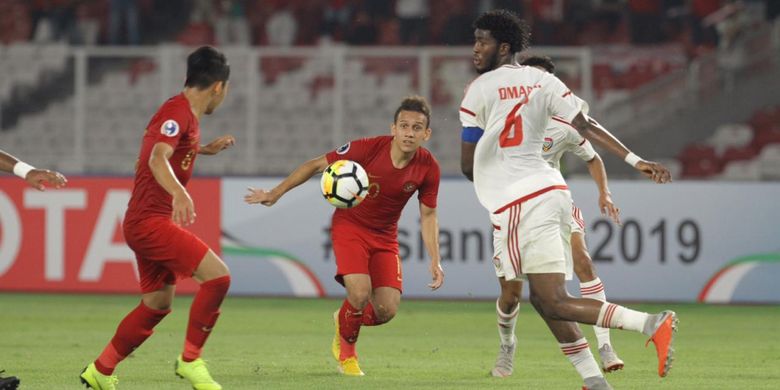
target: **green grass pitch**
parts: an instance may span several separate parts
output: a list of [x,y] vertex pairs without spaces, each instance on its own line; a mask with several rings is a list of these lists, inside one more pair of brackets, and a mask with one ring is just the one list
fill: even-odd
[[[517,331],[519,341],[515,375],[503,380],[487,376],[496,356],[498,342],[493,301],[404,301],[395,320],[383,326],[362,329],[358,349],[361,366],[368,376],[361,378],[345,378],[337,374],[329,349],[333,331],[331,315],[341,303],[332,300],[241,298],[229,297],[224,304],[221,318],[203,354],[215,378],[227,389],[472,389],[514,388],[537,389],[579,389],[582,381],[557,347],[556,342],[528,303],[523,303]],[[780,322],[780,306],[636,305],[638,309],[655,312],[666,306],[678,312],[681,326],[676,339],[677,358],[669,378],[657,378],[654,347],[644,348],[645,337],[630,332],[612,331],[613,344],[627,365],[623,371],[606,376],[615,389],[780,389],[780,342],[776,341]],[[22,379],[21,389],[79,389],[79,371],[101,351],[121,318],[138,303],[138,296],[44,295],[5,293],[0,295],[0,368]],[[178,297],[172,314],[159,325],[154,335],[117,369],[120,389],[189,389],[185,382],[173,375],[173,363],[182,347],[190,297]],[[594,351],[595,339],[591,327],[583,327]]]

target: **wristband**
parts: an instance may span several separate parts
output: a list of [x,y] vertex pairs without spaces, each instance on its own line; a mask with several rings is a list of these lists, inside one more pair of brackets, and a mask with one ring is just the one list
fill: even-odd
[[634,167],[643,159],[632,152],[629,152],[624,159],[625,162],[631,166]]
[[19,161],[14,165],[13,169],[13,173],[17,176],[23,179],[26,179],[27,174],[32,170],[36,169],[25,162]]

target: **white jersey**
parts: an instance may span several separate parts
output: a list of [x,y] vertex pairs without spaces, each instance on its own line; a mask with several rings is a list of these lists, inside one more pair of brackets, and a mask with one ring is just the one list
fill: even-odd
[[546,131],[542,148],[542,156],[547,163],[556,170],[560,170],[560,161],[564,153],[568,152],[572,152],[586,162],[591,160],[596,156],[596,152],[591,144],[575,129],[568,123],[563,122],[559,119],[554,117]]
[[556,76],[529,66],[505,65],[476,78],[468,88],[460,108],[460,117],[463,127],[476,127],[485,131],[476,145],[474,160],[474,184],[479,202],[491,212],[501,211],[512,203],[542,190],[565,187],[565,182],[559,171],[552,168],[541,156],[545,133],[553,116],[570,123],[580,110],[567,87]]
[[[591,160],[595,157],[596,153],[591,144],[569,123],[558,117],[553,117],[546,130],[542,150],[542,156],[549,165],[557,170],[560,170],[560,161],[564,153],[571,152],[587,162]],[[571,94],[566,97],[579,108],[583,114],[587,114],[589,110],[589,106],[586,102],[575,95]]]

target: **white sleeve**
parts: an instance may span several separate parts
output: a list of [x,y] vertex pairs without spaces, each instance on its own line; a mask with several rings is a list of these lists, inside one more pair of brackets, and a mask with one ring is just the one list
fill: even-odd
[[484,130],[486,129],[486,116],[485,111],[486,101],[480,85],[477,80],[474,80],[466,89],[464,97],[460,106],[459,113],[460,119],[463,127],[477,127]]
[[565,142],[565,150],[568,152],[572,152],[583,160],[587,162],[591,160],[595,157],[596,153],[590,142],[585,139],[582,135],[569,124],[559,124],[561,127],[565,126],[566,131],[566,135],[563,142]]
[[570,96],[572,95],[568,88],[556,77],[552,75],[549,75],[542,90],[548,110],[549,116],[555,116],[562,119],[567,122],[571,123],[574,118],[580,113],[580,108],[573,105],[571,100],[562,96],[568,92]]

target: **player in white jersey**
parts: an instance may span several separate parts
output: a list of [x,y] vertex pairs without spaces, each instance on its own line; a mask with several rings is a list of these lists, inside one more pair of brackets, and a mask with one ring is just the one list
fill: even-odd
[[515,281],[523,276],[529,282],[531,303],[547,323],[563,351],[582,377],[587,389],[610,389],[576,322],[642,332],[650,337],[657,349],[659,376],[666,376],[671,365],[673,331],[676,327],[676,314],[670,311],[651,315],[606,302],[568,296],[564,282],[570,260],[571,196],[559,171],[549,166],[541,156],[545,130],[553,117],[572,124],[585,138],[622,157],[658,182],[667,182],[672,178],[661,164],[641,160],[611,135],[585,117],[567,87],[554,76],[535,68],[516,64],[513,60],[515,53],[525,49],[528,41],[527,26],[510,11],[499,10],[485,13],[475,21],[474,65],[480,75],[467,89],[459,112],[463,127],[461,164],[464,175],[473,180],[479,202],[491,213],[501,235],[501,256],[494,260],[505,276],[498,278],[502,291],[497,304],[502,350],[513,354],[516,341],[513,332],[518,308],[519,284]]

